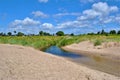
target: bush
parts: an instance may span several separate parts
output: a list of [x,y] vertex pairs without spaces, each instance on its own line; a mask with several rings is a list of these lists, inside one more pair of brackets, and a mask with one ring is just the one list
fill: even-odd
[[101,41],[100,40],[96,40],[94,43],[94,47],[95,46],[101,45]]

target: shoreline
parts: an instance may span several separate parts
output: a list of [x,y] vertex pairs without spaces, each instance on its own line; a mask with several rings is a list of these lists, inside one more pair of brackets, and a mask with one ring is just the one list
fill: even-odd
[[5,44],[0,44],[0,79],[5,80],[24,80],[59,80],[80,80],[78,79],[85,80],[119,80],[120,78],[113,75],[108,74],[103,72],[91,69],[84,66],[80,65],[77,64],[67,60],[61,57],[56,56],[49,54],[47,54],[44,52],[33,49],[35,48],[21,46]]
[[106,48],[102,48],[100,49],[96,47],[99,47],[103,47],[101,46],[96,46],[95,48],[95,46],[92,45],[94,44],[88,41],[85,41],[81,42],[78,44],[76,44],[68,45],[61,48],[67,51],[74,52],[78,54],[81,54],[87,56],[98,56],[106,59],[110,59],[114,61],[119,61],[120,63],[120,47],[114,47]]

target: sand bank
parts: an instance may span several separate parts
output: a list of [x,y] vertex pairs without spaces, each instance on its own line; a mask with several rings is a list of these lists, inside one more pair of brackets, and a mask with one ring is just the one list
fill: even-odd
[[34,49],[35,48],[19,46],[15,45],[4,44],[0,44],[0,80],[120,80],[120,78],[114,76],[106,73],[95,70],[93,70],[83,66],[75,64],[75,63],[66,60],[66,59],[59,57],[48,54],[45,53]]
[[77,44],[74,44],[63,47],[63,49],[67,50],[68,51],[76,52],[84,55],[96,55],[100,56],[114,60],[120,61],[120,43],[115,42],[111,42],[103,43],[102,45],[98,46],[94,46],[94,44],[92,42],[88,41],[84,41]]

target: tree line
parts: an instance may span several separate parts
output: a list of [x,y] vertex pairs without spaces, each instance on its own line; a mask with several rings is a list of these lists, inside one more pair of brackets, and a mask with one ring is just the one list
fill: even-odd
[[[54,34],[51,34],[47,32],[44,32],[44,31],[39,31],[39,33],[38,34],[28,34],[26,35],[26,34],[24,34],[23,32],[16,32],[16,31],[13,31],[13,33],[12,32],[4,33],[3,32],[0,33],[0,36],[64,36],[65,35],[63,31],[59,31]],[[75,35],[72,33],[72,35]],[[13,33],[14,33],[14,34]]]
[[108,32],[106,32],[103,28],[102,30],[97,32],[98,33],[92,33],[94,32],[90,33],[86,33],[89,35],[111,35],[109,34],[114,35],[119,35],[120,34],[120,30],[116,31],[117,30],[111,30]]
[[[47,32],[41,31],[40,30],[38,34],[27,34],[27,35],[22,32],[19,32],[13,31],[14,34],[12,34],[12,32],[5,33],[1,32],[0,35],[1,36],[66,36],[64,35],[74,36],[74,33],[69,34],[65,34],[63,31],[59,31],[54,34],[51,34]],[[98,33],[92,33],[94,32],[90,33],[87,33],[87,35],[109,35],[110,34],[115,35],[116,33],[116,35],[120,34],[120,30],[116,31],[117,30],[112,30],[108,32],[105,32],[104,28],[103,30],[96,32]]]

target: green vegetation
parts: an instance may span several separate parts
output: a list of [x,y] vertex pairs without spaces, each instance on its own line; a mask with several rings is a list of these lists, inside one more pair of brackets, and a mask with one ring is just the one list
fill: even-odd
[[9,44],[7,43],[12,44],[16,44],[26,46],[30,46],[38,49],[42,49],[49,46],[53,45],[62,46],[68,45],[74,43],[78,43],[82,41],[89,40],[93,42],[95,46],[99,45],[103,42],[112,42],[110,41],[115,42],[120,42],[120,35],[111,35],[107,36],[103,35],[82,35],[80,36],[0,36],[0,43]]
[[120,31],[116,32],[115,31],[111,31],[111,34],[106,35],[103,29],[101,33],[100,31],[99,34],[95,34],[95,33],[90,34],[76,35],[72,34],[64,36],[61,35],[59,36],[60,35],[56,36],[57,35],[53,36],[49,34],[49,35],[48,37],[48,33],[42,32],[40,31],[38,35],[25,35],[24,33],[20,32],[16,33],[18,32],[14,31],[14,34],[16,34],[16,35],[12,35],[12,33],[8,32],[8,35],[4,34],[5,33],[0,33],[1,34],[0,37],[0,43],[9,44],[16,44],[26,46],[30,46],[38,49],[42,49],[52,45],[63,46],[68,45],[74,43],[79,43],[79,42],[88,40],[94,43],[95,46],[101,45],[103,41],[104,42],[120,42],[120,35],[116,33],[120,33]]
[[97,40],[94,42],[94,46],[97,46],[102,44],[103,43],[99,40]]
[[55,34],[58,36],[64,36],[64,32],[63,31],[59,31]]

